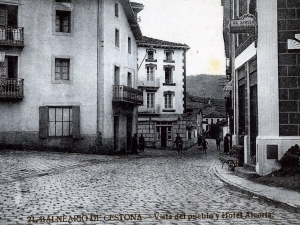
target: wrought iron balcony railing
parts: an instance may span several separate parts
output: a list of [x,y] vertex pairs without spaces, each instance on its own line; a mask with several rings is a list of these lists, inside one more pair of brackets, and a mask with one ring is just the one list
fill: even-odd
[[23,98],[24,96],[23,88],[24,84],[24,80],[22,79],[3,78],[0,78],[0,98]]
[[137,105],[142,105],[143,103],[143,92],[140,90],[132,88],[127,86],[121,85],[113,85],[113,102],[124,102],[131,103]]
[[139,86],[141,88],[148,88],[146,87],[154,88],[152,87],[156,88],[159,88],[160,86],[160,78],[157,78],[151,81],[146,79],[141,79],[143,78],[139,79],[138,87]]
[[0,26],[0,45],[7,45],[20,46],[24,46],[24,28],[22,27],[6,27]]
[[140,106],[138,109],[138,113],[141,114],[160,114],[160,104],[156,104],[154,108],[147,108],[147,106]]

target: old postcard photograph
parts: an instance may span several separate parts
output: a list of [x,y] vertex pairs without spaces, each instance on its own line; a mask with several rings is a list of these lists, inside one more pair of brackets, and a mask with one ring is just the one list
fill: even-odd
[[296,0],[0,0],[0,225],[91,225],[114,224],[122,225],[233,224],[299,224],[300,214],[300,1]]

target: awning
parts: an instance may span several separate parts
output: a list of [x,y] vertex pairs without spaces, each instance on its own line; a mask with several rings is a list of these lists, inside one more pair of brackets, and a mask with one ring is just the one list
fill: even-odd
[[232,85],[232,80],[226,84],[223,90],[224,91],[232,91],[233,90]]

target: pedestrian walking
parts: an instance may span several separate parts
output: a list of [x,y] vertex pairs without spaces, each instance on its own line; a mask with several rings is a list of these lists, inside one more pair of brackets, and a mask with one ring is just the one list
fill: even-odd
[[132,153],[134,154],[138,154],[138,149],[137,151],[138,147],[137,134],[135,133],[132,139]]
[[144,134],[141,134],[139,140],[139,147],[140,151],[144,152],[145,142],[143,135]]
[[198,147],[196,147],[200,150],[201,150],[203,138],[202,135],[198,135],[198,137],[197,141]]
[[224,138],[224,153],[227,155],[229,151],[229,140],[228,135],[230,134],[226,134]]
[[[174,142],[176,144],[176,148],[179,154],[180,151],[180,146],[182,149],[182,145],[182,143],[183,145],[182,140],[179,134],[177,132],[177,135]],[[181,148],[181,152],[182,150]]]
[[205,138],[203,138],[202,143],[202,152],[206,154],[207,147],[208,143]]
[[221,150],[220,149],[220,147],[221,139],[219,137],[216,139],[216,143],[217,151]]

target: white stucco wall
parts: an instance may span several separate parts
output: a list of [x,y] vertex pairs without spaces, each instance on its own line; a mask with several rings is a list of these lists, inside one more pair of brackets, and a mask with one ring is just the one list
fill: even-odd
[[[19,6],[18,17],[19,27],[24,27],[25,48],[16,54],[8,51],[6,55],[18,55],[18,78],[24,78],[24,98],[21,102],[0,104],[0,121],[6,121],[1,123],[1,131],[31,131],[38,132],[39,128],[39,106],[54,105],[79,105],[81,118],[81,134],[95,134],[96,130],[97,74],[97,31],[96,27],[97,21],[97,1],[93,0],[87,5],[85,0],[77,0],[72,11],[72,15],[74,22],[71,27],[72,31],[72,36],[61,36],[53,35],[52,30],[54,25],[53,22],[53,5],[54,1],[34,1],[22,0]],[[71,84],[53,84],[51,80],[53,66],[53,56],[67,56],[71,58]]]
[[[155,93],[155,105],[158,104],[160,105],[160,112],[162,115],[167,114],[182,114],[184,110],[183,104],[184,92],[183,86],[184,84],[183,80],[184,78],[183,74],[184,70],[183,56],[184,50],[172,49],[175,52],[172,55],[172,59],[176,63],[164,62],[166,58],[164,51],[169,49],[159,48],[154,48],[155,52],[154,54],[154,58],[157,59],[157,62],[146,62],[146,60],[143,61],[146,53],[146,47],[138,47],[138,64],[140,68],[138,72],[139,80],[147,80],[147,74],[146,65],[151,63],[157,65],[157,69],[155,71],[155,79],[159,78],[160,79],[159,83],[160,87]],[[176,94],[173,98],[173,109],[177,110],[174,112],[161,112],[164,108],[164,100],[163,93],[166,91],[172,91]],[[165,83],[165,76],[164,65],[170,65],[175,66],[175,70],[173,70],[173,83],[177,84],[174,86],[164,86],[163,83]],[[145,90],[144,93],[144,106],[147,107],[147,95]]]
[[[125,13],[122,7],[121,1],[117,1],[119,4],[119,18],[115,17],[115,1],[104,0],[104,13],[103,20],[105,28],[104,31],[103,50],[104,52],[104,88],[105,98],[103,99],[104,103],[104,112],[103,131],[104,129],[103,136],[105,138],[113,138],[113,123],[112,98],[113,96],[112,87],[114,84],[114,67],[117,66],[120,68],[120,85],[127,85],[127,75],[129,71],[132,74],[133,88],[137,88],[137,50],[136,41],[133,33],[130,27]],[[119,29],[119,41],[120,43],[119,48],[115,46],[115,29]],[[131,39],[132,51],[130,55],[128,52],[128,37],[132,38]],[[134,129],[138,125],[133,125]],[[135,120],[132,121],[136,124]]]

